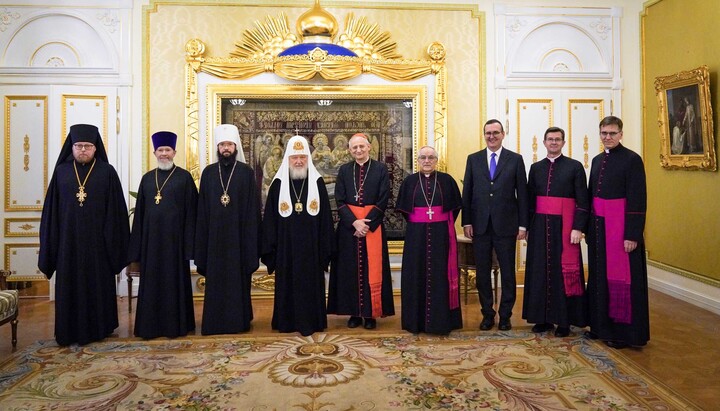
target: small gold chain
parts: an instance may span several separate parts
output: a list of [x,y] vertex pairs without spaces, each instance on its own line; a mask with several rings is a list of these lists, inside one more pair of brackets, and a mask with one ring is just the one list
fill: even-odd
[[93,162],[88,173],[81,184],[76,164],[78,162],[73,161],[74,170],[79,187],[79,191],[76,194],[77,199],[78,197],[79,207],[83,207],[87,194],[84,189],[88,179],[93,169],[97,159],[93,159]]
[[227,187],[224,185],[222,175],[221,169],[220,162],[218,162],[219,177],[220,178],[221,188],[223,189],[223,193],[220,198],[222,206],[226,207],[230,202],[230,198],[227,192],[230,186],[230,182],[234,173],[235,168],[237,164],[237,161],[235,161],[232,168],[228,181]]
[[169,179],[177,168],[178,167],[174,165],[172,170],[168,176],[165,180],[162,186],[159,186],[158,181],[158,168],[156,168],[155,173],[155,181],[156,185],[157,193],[155,197],[155,204],[159,204],[161,199],[162,199],[161,191],[164,187],[168,181]]

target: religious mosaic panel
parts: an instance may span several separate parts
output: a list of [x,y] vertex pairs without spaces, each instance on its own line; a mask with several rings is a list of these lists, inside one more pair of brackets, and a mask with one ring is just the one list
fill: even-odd
[[263,205],[274,176],[282,162],[285,144],[289,138],[296,134],[305,136],[311,145],[313,163],[322,175],[329,193],[335,220],[339,219],[333,193],[339,166],[353,160],[348,148],[348,141],[354,133],[362,132],[370,136],[372,158],[385,164],[390,172],[391,196],[385,218],[388,240],[401,240],[404,236],[405,222],[402,216],[395,211],[395,201],[401,183],[405,177],[413,172],[413,112],[411,100],[393,99],[292,100],[248,99],[222,98],[221,102],[222,122],[234,124],[238,127],[247,162],[255,170],[256,182],[262,194]]

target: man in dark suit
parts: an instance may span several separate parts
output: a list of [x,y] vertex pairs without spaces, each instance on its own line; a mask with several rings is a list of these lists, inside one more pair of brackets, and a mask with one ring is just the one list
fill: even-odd
[[487,121],[484,127],[484,136],[487,148],[468,156],[462,196],[462,223],[465,237],[472,239],[476,263],[476,281],[483,318],[480,324],[480,330],[489,330],[494,326],[496,312],[493,306],[493,297],[491,280],[492,250],[496,252],[501,274],[501,297],[499,307],[499,330],[506,331],[512,328],[510,319],[516,298],[515,257],[516,241],[525,239],[528,222],[528,200],[526,172],[522,156],[502,147],[502,141],[505,136],[502,124],[496,118]]

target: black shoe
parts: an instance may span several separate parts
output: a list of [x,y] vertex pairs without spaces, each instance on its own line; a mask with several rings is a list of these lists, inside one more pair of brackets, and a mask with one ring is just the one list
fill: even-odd
[[555,337],[565,337],[569,336],[570,331],[569,327],[564,327],[558,326],[554,333]]
[[501,318],[499,322],[498,329],[498,330],[503,331],[508,331],[512,329],[512,327],[511,323],[509,319],[503,319]]
[[363,322],[361,317],[359,317],[351,316],[348,321],[346,325],[350,328],[356,328],[360,326]]
[[369,330],[374,329],[376,328],[377,324],[375,319],[373,318],[365,318],[364,323],[364,328]]
[[619,341],[606,341],[605,344],[609,347],[616,349],[623,349],[629,347],[629,344]]
[[480,324],[479,329],[485,331],[492,329],[495,323],[494,318],[488,317],[484,317]]
[[585,337],[589,339],[594,340],[598,339],[598,335],[595,333],[591,331],[585,331],[584,334]]
[[531,332],[536,333],[540,333],[548,331],[553,329],[555,325],[548,323],[540,323],[536,324],[532,327]]

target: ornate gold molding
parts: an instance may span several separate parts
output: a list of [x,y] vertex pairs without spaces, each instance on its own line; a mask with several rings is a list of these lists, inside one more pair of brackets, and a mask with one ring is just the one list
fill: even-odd
[[[390,41],[390,34],[379,30],[376,25],[371,25],[363,18],[357,19],[350,13],[347,17],[345,30],[334,43],[335,47],[353,51],[357,56],[332,54],[322,47],[311,48],[304,54],[282,55],[285,50],[311,40],[310,44],[332,42],[332,17],[316,6],[298,19],[298,30],[303,26],[302,33],[290,33],[287,17],[282,13],[277,17],[267,16],[265,22],[255,21],[256,29],[244,31],[243,40],[228,57],[215,57],[205,56],[206,45],[200,39],[191,39],[186,44],[185,87],[185,115],[186,165],[195,180],[200,181],[200,153],[198,83],[198,73],[204,73],[226,80],[245,80],[263,73],[272,73],[284,79],[295,81],[310,81],[317,77],[334,82],[347,80],[366,74],[372,74],[385,80],[408,82],[430,75],[435,75],[435,92],[433,100],[434,123],[432,129],[434,133],[434,145],[441,159],[437,169],[447,171],[447,97],[446,93],[447,75],[445,64],[445,47],[437,41],[427,47],[428,60],[401,59],[395,52],[395,43]],[[310,28],[301,24],[308,14],[322,15],[328,33],[319,36]],[[313,83],[320,94],[330,86],[325,84],[319,85]]]
[[40,217],[31,217],[29,218],[4,218],[4,237],[35,237],[39,236]]
[[[598,111],[598,115],[597,124],[604,118],[604,110],[603,99],[568,99],[568,128],[567,132],[568,138],[567,138],[569,146],[568,149],[568,154],[571,158],[573,154],[573,111],[577,109],[579,104],[588,104],[593,105],[594,110]],[[588,137],[585,133],[583,142],[584,158],[584,165],[587,170],[589,167]]]
[[[14,96],[6,95],[5,100],[5,197],[5,211],[26,211],[30,210],[41,211],[45,190],[48,184],[48,163],[47,159],[48,151],[48,96],[34,96],[28,95]],[[28,124],[26,119],[20,120],[21,126],[13,126],[13,108],[17,108],[18,104],[27,101],[34,102],[34,108],[42,111],[32,119],[42,124],[42,144],[33,144],[37,151],[41,145],[43,151],[42,155],[43,159],[42,178],[43,185],[34,201],[24,204],[18,204],[18,200],[12,199],[11,188],[13,166],[12,162],[13,140],[16,144],[20,143],[20,137],[13,138],[13,128],[25,128],[21,123]],[[31,135],[21,131],[22,140],[23,166],[16,168],[25,173],[29,173],[29,154]],[[19,151],[15,151],[15,155],[19,155]],[[17,178],[15,182],[19,184]]]

